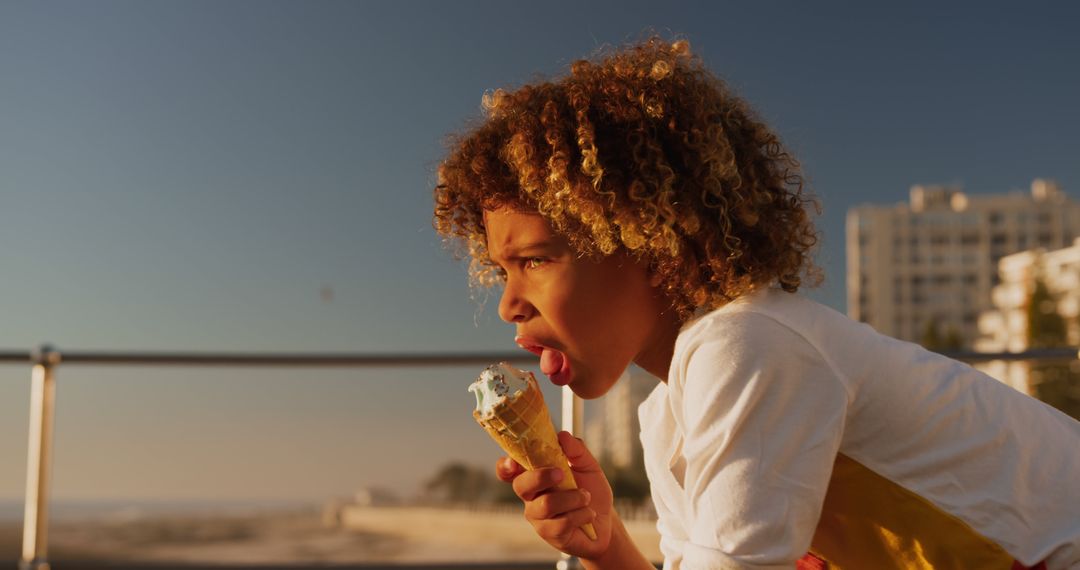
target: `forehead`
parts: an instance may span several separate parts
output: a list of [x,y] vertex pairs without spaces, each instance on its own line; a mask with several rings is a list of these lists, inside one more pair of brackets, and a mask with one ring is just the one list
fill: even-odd
[[553,230],[547,220],[539,214],[515,210],[507,207],[484,211],[484,222],[486,231],[487,245],[490,254],[495,255],[501,252],[536,244],[562,240]]

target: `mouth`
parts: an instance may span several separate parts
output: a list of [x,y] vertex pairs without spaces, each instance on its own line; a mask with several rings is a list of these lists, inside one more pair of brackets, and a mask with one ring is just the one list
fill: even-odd
[[514,340],[517,345],[521,348],[538,356],[541,356],[545,347],[543,345],[531,338],[522,336],[516,336]]
[[540,356],[540,367],[542,372],[547,375],[553,384],[564,386],[571,382],[571,368],[569,358],[561,351],[544,345],[529,337],[517,336],[514,341],[523,349]]

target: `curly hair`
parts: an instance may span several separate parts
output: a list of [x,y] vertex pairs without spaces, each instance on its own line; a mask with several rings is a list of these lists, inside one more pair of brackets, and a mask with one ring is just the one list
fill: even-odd
[[643,42],[571,65],[570,74],[558,80],[541,80],[512,91],[496,90],[483,96],[484,121],[450,140],[450,151],[438,169],[433,225],[444,238],[466,244],[473,282],[484,287],[496,284],[501,276],[487,254],[483,211],[506,205],[540,213],[581,255],[606,256],[621,248],[650,265],[683,320],[696,310],[717,308],[760,286],[775,284],[792,293],[808,278],[819,283],[820,275],[809,255],[818,238],[808,210],[820,211],[816,201],[804,192],[799,166],[774,133],[692,53],[687,41],[666,42],[655,36]]

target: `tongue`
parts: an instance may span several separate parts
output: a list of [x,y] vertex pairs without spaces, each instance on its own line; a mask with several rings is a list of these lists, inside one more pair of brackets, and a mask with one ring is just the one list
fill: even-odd
[[559,372],[563,369],[565,357],[561,352],[548,348],[544,348],[540,360],[540,368],[543,373],[549,377]]

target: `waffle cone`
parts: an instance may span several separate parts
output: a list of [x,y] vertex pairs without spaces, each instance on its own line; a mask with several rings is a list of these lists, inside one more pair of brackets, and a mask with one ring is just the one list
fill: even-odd
[[[527,390],[506,399],[494,407],[490,416],[484,417],[477,411],[473,412],[474,418],[510,457],[528,470],[546,467],[557,467],[563,471],[564,476],[556,490],[573,490],[577,486],[566,456],[558,442],[557,435],[542,393],[534,377],[529,373]],[[597,538],[592,524],[588,523],[580,528],[592,541]]]

